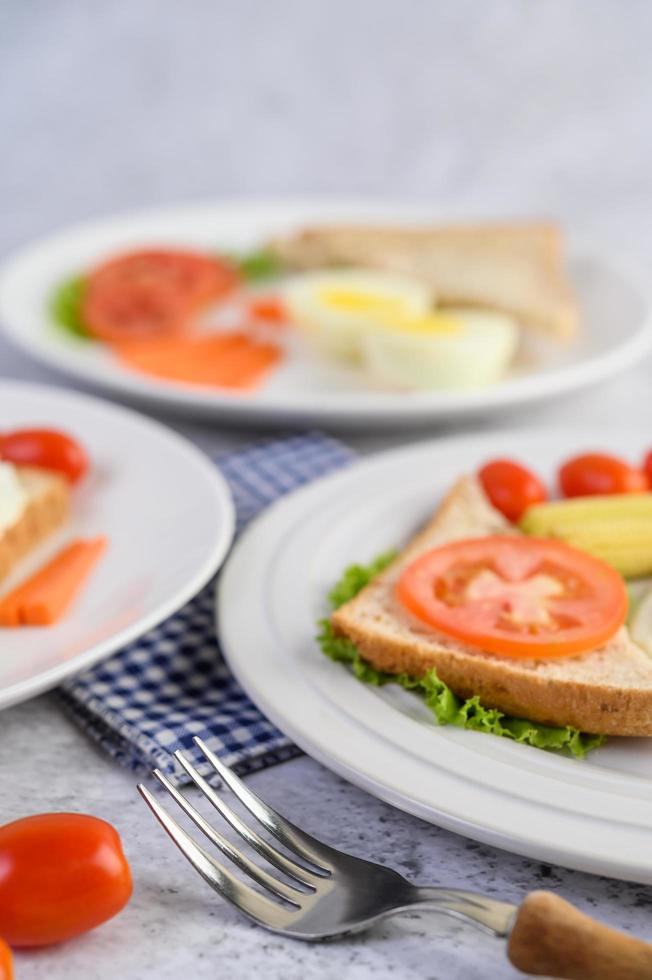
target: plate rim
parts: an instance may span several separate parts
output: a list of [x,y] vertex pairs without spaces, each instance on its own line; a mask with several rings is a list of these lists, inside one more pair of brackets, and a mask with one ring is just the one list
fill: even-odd
[[[294,518],[300,521],[314,494],[316,504],[330,486],[354,478],[358,468],[369,469],[380,463],[403,457],[415,451],[441,451],[447,444],[461,449],[466,445],[479,446],[491,437],[486,434],[467,434],[429,440],[371,454],[284,496],[254,520],[242,534],[231,553],[217,584],[215,599],[216,626],[226,661],[239,682],[251,698],[276,725],[319,762],[354,784],[404,811],[463,835],[524,856],[584,871],[648,884],[652,882],[652,858],[643,866],[638,852],[626,857],[597,850],[587,841],[571,843],[563,834],[551,841],[528,835],[527,828],[519,833],[482,824],[482,820],[470,821],[445,806],[419,802],[415,797],[408,799],[392,785],[389,777],[379,781],[376,773],[362,770],[351,752],[345,757],[324,747],[324,736],[317,737],[292,717],[292,708],[272,695],[262,682],[257,686],[251,665],[237,650],[236,625],[229,613],[241,566],[253,544],[259,557],[271,547],[263,537],[274,538],[274,525],[295,511]],[[650,833],[638,825],[626,825],[599,814],[592,818],[570,810],[555,815],[557,825],[576,828],[597,820],[612,832]],[[519,439],[524,442],[538,436],[553,439],[565,432],[557,426],[500,432],[501,443]],[[536,815],[550,817],[550,809],[525,797],[526,806]],[[573,432],[573,438],[595,438],[596,430],[585,427]],[[617,436],[619,429],[615,426],[600,430],[603,439]],[[315,680],[303,674],[303,689],[316,687]],[[648,436],[642,429],[632,433],[632,439]],[[431,768],[439,780],[444,771],[433,764]],[[267,592],[260,597],[262,601],[270,600]],[[326,702],[323,698],[318,704],[323,708]]]
[[417,393],[419,399],[392,399],[392,393],[363,392],[355,404],[348,392],[316,406],[305,396],[295,401],[254,401],[229,395],[164,384],[124,373],[96,371],[70,357],[66,346],[40,342],[40,334],[25,335],[10,325],[12,317],[4,302],[5,289],[17,270],[35,254],[73,236],[99,234],[102,230],[134,222],[172,220],[175,216],[202,215],[208,210],[234,213],[251,208],[277,214],[328,207],[357,214],[368,212],[370,221],[383,215],[424,217],[435,212],[433,206],[413,201],[355,196],[316,195],[291,197],[224,197],[107,214],[70,225],[31,242],[7,256],[0,265],[0,334],[34,360],[103,392],[109,392],[140,405],[158,405],[188,415],[270,425],[285,422],[329,423],[340,428],[351,426],[403,428],[408,425],[424,425],[477,415],[480,411],[497,412],[520,405],[535,405],[555,397],[580,391],[629,368],[652,349],[652,296],[644,286],[645,279],[632,262],[622,262],[595,248],[584,246],[570,248],[570,257],[583,258],[599,264],[621,278],[638,296],[646,308],[636,332],[606,351],[588,355],[584,359],[483,389],[442,393],[451,398],[438,404],[428,402],[428,393]]
[[93,395],[48,384],[0,378],[0,396],[12,390],[20,391],[21,395],[60,398],[65,401],[77,401],[81,406],[90,403],[111,415],[115,413],[132,420],[136,419],[146,430],[154,429],[187,455],[192,457],[215,491],[216,503],[222,514],[221,530],[211,551],[192,577],[165,602],[161,603],[147,615],[68,661],[40,672],[36,676],[0,689],[0,710],[22,702],[57,686],[70,677],[91,667],[136,640],[168,618],[194,597],[210,580],[223,563],[233,539],[235,527],[235,508],[229,487],[218,467],[192,442],[161,422],[132,409]]

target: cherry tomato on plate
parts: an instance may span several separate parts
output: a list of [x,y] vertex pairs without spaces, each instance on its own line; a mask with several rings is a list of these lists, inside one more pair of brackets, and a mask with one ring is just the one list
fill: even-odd
[[61,942],[95,927],[114,916],[127,904],[132,892],[131,873],[116,830],[102,819],[75,813],[53,813],[33,816],[17,820],[0,828],[0,933],[13,946],[38,946]]
[[0,980],[14,980],[13,961],[12,953],[10,948],[4,940],[0,938]]
[[505,459],[498,459],[485,464],[479,471],[478,476],[484,490],[492,505],[511,521],[517,522],[528,507],[547,500],[546,488],[536,475],[517,462]]
[[650,485],[652,488],[652,451],[645,456],[643,467],[643,470],[647,477]]
[[632,493],[648,491],[650,485],[648,477],[644,471],[634,467],[617,457],[608,454],[588,453],[572,458],[562,465],[559,471],[559,484],[562,494],[567,497]]
[[88,457],[83,447],[71,437],[59,431],[42,429],[26,429],[0,434],[0,459],[19,465],[32,466],[59,471],[73,483],[81,479],[88,469]]
[[98,339],[110,342],[119,342],[154,336],[166,336],[182,332],[197,313],[207,305],[229,293],[237,285],[238,275],[234,266],[222,260],[199,253],[158,249],[138,251],[119,256],[101,265],[90,274],[82,301],[82,321],[87,330]]
[[624,580],[613,568],[588,554],[557,541],[514,536],[490,536],[451,542],[422,555],[404,569],[396,585],[396,595],[403,607],[431,628],[480,650],[508,657],[545,659],[569,656],[598,648],[613,636],[625,619],[628,603]]
[[255,320],[263,321],[267,323],[278,324],[286,323],[288,319],[288,312],[281,298],[276,296],[255,296],[248,302],[248,310],[251,317]]

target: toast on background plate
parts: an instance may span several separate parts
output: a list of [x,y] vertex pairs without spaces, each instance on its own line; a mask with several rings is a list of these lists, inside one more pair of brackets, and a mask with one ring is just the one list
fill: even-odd
[[434,667],[438,677],[462,698],[478,695],[483,705],[548,725],[569,725],[596,734],[631,736],[652,736],[652,661],[631,638],[625,626],[603,647],[589,653],[552,660],[510,659],[468,648],[428,628],[404,609],[394,597],[394,588],[402,570],[423,553],[453,540],[522,533],[492,506],[475,477],[464,477],[458,481],[425,528],[410,542],[398,557],[354,598],[335,611],[331,618],[335,631],[353,641],[364,660],[380,671],[398,674],[404,672],[418,678]]
[[525,324],[539,329],[552,339],[563,342],[572,341],[578,330],[578,310],[564,266],[562,235],[556,224],[543,222],[436,227],[314,226],[271,242],[270,249],[283,264],[302,270],[338,266],[354,266],[410,275],[425,282],[433,288],[441,306],[483,306],[513,316]]
[[19,562],[51,533],[64,523],[68,516],[70,500],[70,482],[57,472],[32,467],[0,463],[0,505],[6,504],[10,495],[20,494],[21,500],[20,506],[16,508],[16,517],[5,524],[2,520],[2,509],[0,506],[0,584]]

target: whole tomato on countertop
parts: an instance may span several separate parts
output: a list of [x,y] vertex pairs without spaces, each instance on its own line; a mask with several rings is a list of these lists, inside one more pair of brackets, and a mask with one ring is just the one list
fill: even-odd
[[650,483],[647,474],[642,470],[632,466],[618,457],[601,453],[587,453],[572,458],[559,468],[559,484],[562,494],[566,497],[618,494],[644,492],[649,489]]
[[60,472],[73,483],[79,481],[87,471],[89,463],[85,449],[74,439],[61,431],[35,428],[16,430],[0,434],[0,460],[20,465],[44,468]]
[[132,892],[131,874],[117,831],[108,823],[95,817],[74,813],[51,813],[27,817],[0,827],[0,934],[13,946],[39,946],[62,942],[101,924],[115,915],[127,904]]

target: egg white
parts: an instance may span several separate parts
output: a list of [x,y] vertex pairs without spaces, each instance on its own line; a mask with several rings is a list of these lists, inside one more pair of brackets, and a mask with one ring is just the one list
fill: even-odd
[[[363,351],[363,339],[366,333],[376,328],[380,320],[390,316],[406,318],[425,315],[432,306],[434,298],[431,288],[417,280],[365,270],[345,269],[299,275],[287,281],[283,290],[283,299],[291,321],[304,335],[314,348],[327,357],[343,362],[360,363]],[[339,302],[331,301],[339,297]]]
[[387,322],[379,329],[366,332],[363,339],[363,364],[378,381],[390,386],[413,389],[466,389],[485,386],[494,383],[504,375],[515,355],[519,337],[518,326],[512,318],[496,312],[462,308],[452,308],[441,311],[442,329],[411,329],[404,324]]

